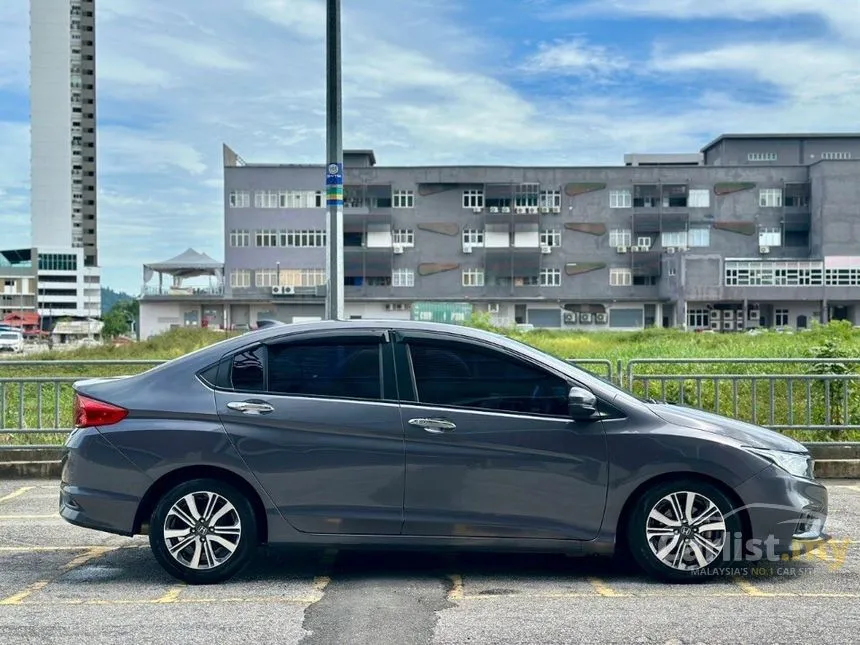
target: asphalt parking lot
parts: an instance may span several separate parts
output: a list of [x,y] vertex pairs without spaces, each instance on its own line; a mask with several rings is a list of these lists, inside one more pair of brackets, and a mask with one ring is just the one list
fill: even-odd
[[0,643],[181,643],[185,645],[266,642],[316,644],[405,643],[763,643],[856,642],[860,620],[860,482],[837,480],[829,484],[832,511],[828,526],[833,542],[785,566],[804,570],[802,574],[755,576],[678,587],[654,583],[606,559],[575,559],[559,556],[301,551],[262,549],[255,564],[239,578],[218,586],[190,587],[178,584],[159,568],[149,551],[146,538],[123,538],[72,527],[57,516],[57,482],[0,481]]

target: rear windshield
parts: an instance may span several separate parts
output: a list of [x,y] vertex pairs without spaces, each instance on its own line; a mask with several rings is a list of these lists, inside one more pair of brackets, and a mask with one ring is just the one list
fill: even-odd
[[20,334],[12,332],[0,332],[0,339],[9,340],[16,340],[20,338]]

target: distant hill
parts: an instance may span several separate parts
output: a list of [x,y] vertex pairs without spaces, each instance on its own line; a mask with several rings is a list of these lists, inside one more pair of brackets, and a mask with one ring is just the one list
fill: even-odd
[[106,287],[101,287],[101,302],[102,316],[113,308],[113,306],[119,302],[126,300],[133,300],[135,297],[123,292],[118,292]]

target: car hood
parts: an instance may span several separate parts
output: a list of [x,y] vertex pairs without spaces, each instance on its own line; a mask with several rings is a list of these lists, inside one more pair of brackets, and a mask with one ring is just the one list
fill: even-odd
[[704,431],[728,437],[751,447],[779,450],[800,453],[809,452],[803,444],[775,431],[731,418],[689,407],[669,404],[652,404],[651,409],[666,422],[682,427]]

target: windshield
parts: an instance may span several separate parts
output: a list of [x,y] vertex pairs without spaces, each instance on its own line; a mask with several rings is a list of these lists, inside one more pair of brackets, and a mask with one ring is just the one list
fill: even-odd
[[12,332],[2,332],[0,335],[0,339],[7,340],[18,340],[21,336],[19,334]]

